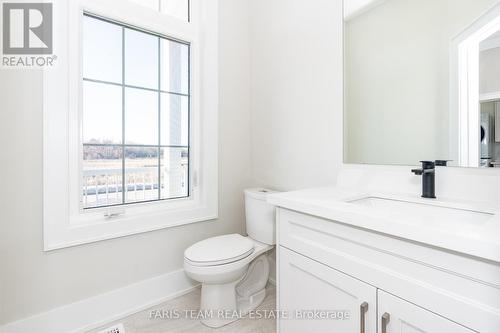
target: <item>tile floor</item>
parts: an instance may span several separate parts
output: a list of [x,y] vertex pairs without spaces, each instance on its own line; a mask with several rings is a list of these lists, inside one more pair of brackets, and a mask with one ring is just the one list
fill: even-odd
[[[203,325],[199,320],[187,318],[183,315],[178,319],[169,319],[163,318],[155,319],[150,318],[151,310],[154,313],[164,313],[156,310],[165,311],[176,309],[179,310],[190,309],[195,311],[199,309],[200,289],[198,288],[192,292],[159,305],[127,317],[119,321],[124,324],[125,333],[168,333],[172,332],[195,333],[206,333],[210,332],[221,333],[231,333],[235,332],[240,333],[276,333],[276,322],[273,318],[263,319],[258,319],[244,318],[218,329],[209,328]],[[276,292],[274,286],[269,285],[267,289],[267,294],[263,303],[259,306],[258,310],[274,310],[276,307]],[[88,332],[89,333],[94,333],[111,326],[113,324],[109,324],[104,327]]]

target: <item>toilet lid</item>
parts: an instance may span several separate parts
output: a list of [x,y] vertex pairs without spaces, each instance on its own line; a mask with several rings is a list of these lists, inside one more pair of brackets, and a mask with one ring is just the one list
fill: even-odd
[[194,244],[185,251],[185,258],[190,261],[194,265],[205,266],[226,264],[232,262],[242,259],[250,255],[254,249],[254,243],[250,239],[237,234],[230,234],[221,236],[213,237]]

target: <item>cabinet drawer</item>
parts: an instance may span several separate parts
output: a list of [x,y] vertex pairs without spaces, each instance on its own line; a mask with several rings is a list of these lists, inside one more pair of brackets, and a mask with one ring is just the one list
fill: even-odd
[[476,331],[497,333],[500,326],[500,268],[497,264],[483,261],[443,250],[404,240],[337,222],[323,219],[280,208],[277,213],[278,244],[383,290],[407,300],[443,317]]

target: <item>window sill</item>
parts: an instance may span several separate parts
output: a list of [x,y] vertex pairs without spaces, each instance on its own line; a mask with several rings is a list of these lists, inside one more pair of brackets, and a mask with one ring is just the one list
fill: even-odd
[[204,204],[197,203],[193,200],[180,200],[176,202],[139,204],[132,206],[124,206],[124,212],[112,217],[106,217],[107,209],[97,209],[76,214],[70,217],[66,228],[58,228],[56,233],[47,233],[44,242],[44,251],[50,251],[80,245],[147,232],[190,224],[204,221],[215,220],[218,216],[217,209]]

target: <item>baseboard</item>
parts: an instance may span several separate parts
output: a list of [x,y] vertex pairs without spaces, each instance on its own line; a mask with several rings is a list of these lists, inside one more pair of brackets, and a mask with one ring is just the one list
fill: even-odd
[[0,333],[24,333],[28,332],[47,333],[81,333],[91,330],[161,303],[189,292],[199,285],[195,282],[189,279],[183,269],[143,281],[103,294],[67,305],[40,314],[7,324],[0,328]]

